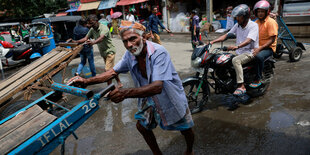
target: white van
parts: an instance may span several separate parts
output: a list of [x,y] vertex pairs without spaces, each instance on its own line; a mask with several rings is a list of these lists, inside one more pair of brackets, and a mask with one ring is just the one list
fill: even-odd
[[295,24],[302,25],[306,25],[310,24],[310,1],[308,0],[284,0],[283,7],[282,15],[284,20],[286,24],[291,25],[297,25]]

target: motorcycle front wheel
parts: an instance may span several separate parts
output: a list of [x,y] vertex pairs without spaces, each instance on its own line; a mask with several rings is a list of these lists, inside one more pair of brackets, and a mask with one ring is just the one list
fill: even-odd
[[[208,84],[203,82],[202,84],[201,81],[202,80],[190,80],[183,83],[184,90],[188,101],[188,105],[190,110],[192,114],[197,113],[203,110],[204,105],[207,103],[210,93]],[[200,85],[200,89],[199,87]]]

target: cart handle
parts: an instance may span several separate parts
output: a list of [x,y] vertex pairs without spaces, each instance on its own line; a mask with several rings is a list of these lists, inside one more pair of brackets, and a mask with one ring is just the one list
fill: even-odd
[[115,85],[113,83],[109,85],[101,91],[95,95],[99,100],[101,98],[109,92],[115,89]]
[[64,92],[74,95],[86,98],[90,98],[95,94],[91,91],[86,89],[75,87],[69,86],[67,85],[54,82],[51,86],[51,88],[57,91]]

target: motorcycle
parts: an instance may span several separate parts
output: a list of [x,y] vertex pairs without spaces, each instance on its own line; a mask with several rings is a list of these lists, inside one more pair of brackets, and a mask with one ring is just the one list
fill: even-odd
[[18,43],[10,43],[6,41],[0,41],[0,46],[1,44],[0,51],[0,55],[2,63],[5,66],[9,66],[14,64],[19,63],[22,61],[25,61],[29,63],[31,62],[30,58],[33,53],[32,46],[28,44]]
[[[236,76],[235,70],[232,64],[233,54],[227,52],[227,47],[223,47],[223,43],[221,48],[216,48],[211,51],[212,44],[209,44],[204,46],[195,48],[193,52],[191,58],[191,65],[196,71],[196,75],[187,78],[182,81],[186,96],[188,100],[189,107],[192,113],[196,113],[202,111],[204,106],[207,103],[210,96],[210,87],[214,89],[215,94],[232,94],[237,87]],[[271,56],[265,60],[264,65],[262,83],[259,87],[255,88],[248,87],[255,79],[256,73],[255,64],[255,60],[243,65],[244,80],[246,86],[247,92],[246,94],[252,97],[257,97],[262,95],[265,93],[269,86],[274,73],[273,70],[275,61]],[[229,34],[227,38],[233,38],[234,34]]]

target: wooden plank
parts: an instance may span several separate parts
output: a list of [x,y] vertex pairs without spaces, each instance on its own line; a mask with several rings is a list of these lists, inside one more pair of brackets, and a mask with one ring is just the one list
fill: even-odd
[[30,108],[29,108],[23,112],[19,113],[18,115],[7,121],[4,124],[0,125],[0,139],[1,139],[5,136],[9,134],[17,128],[18,128],[32,119],[44,111],[37,105],[35,105]]
[[[8,90],[9,87],[13,85],[14,85],[14,87],[18,86],[26,80],[28,80],[28,77],[32,77],[30,76],[35,75],[39,73],[40,73],[40,69],[45,69],[43,68],[47,66],[48,66],[55,61],[59,59],[61,53],[56,53],[55,55],[41,64],[37,66],[33,67],[31,67],[27,68],[27,71],[23,72],[23,75],[18,77],[17,79],[13,78],[10,79],[10,81],[12,81],[9,86],[8,84],[7,87],[4,87],[4,89],[0,90],[0,97],[4,95]],[[45,70],[41,70],[43,71]]]
[[1,154],[5,154],[7,153],[18,146],[19,145],[37,133],[56,119],[56,117],[44,111],[31,120],[25,124],[4,137],[0,140],[0,150]]
[[74,47],[78,46],[78,43],[59,43],[58,45],[61,47],[66,47],[67,46]]
[[46,60],[48,60],[55,55],[59,53],[58,51],[54,51],[54,50],[45,55],[41,58],[34,62],[24,67],[18,71],[18,72],[7,78],[7,80],[2,81],[0,84],[0,90],[4,89],[6,87],[12,83],[17,79],[18,79],[22,76],[33,70],[34,68],[41,65],[41,64],[46,62]]
[[[57,48],[64,50],[70,50],[71,54],[70,58],[69,58],[59,65],[59,66],[48,73],[43,77],[41,78],[30,86],[29,85],[30,89],[27,89],[24,94],[24,99],[29,100],[31,97],[32,91],[37,89],[38,87],[38,90],[41,85],[44,85],[44,82],[47,81],[56,74],[62,70],[64,70],[73,59],[77,57],[75,56],[83,49],[83,45],[80,45],[72,49],[70,49],[58,46]],[[46,88],[49,89],[51,88]],[[64,74],[62,75],[64,76]],[[64,79],[64,77],[62,78]]]
[[17,72],[12,75],[5,80],[0,83],[0,90],[4,88],[8,85],[12,83],[16,79],[17,79],[21,76],[22,76],[26,73],[32,70],[32,68],[34,68],[39,65],[43,63],[47,60],[49,59],[58,53],[58,51],[52,51],[48,53],[41,58],[26,66],[21,69]]
[[[42,76],[48,72],[56,66],[66,60],[66,63],[63,63],[62,68],[63,70],[63,66],[67,66],[72,60],[83,48],[82,44],[70,50],[62,47],[55,48],[54,50],[60,49],[58,48],[63,48],[63,51],[61,52],[66,52],[67,56],[66,54],[62,59],[56,62],[51,66],[49,67],[43,68],[41,69],[45,72],[41,72],[41,74],[36,75],[28,77],[31,79],[27,81],[20,85],[17,86],[20,86],[14,89],[9,92],[5,93],[5,94],[0,92],[0,105],[11,97],[12,97],[17,93]],[[49,74],[49,77],[51,77],[54,75]],[[57,70],[61,69],[58,66]],[[55,73],[54,71],[53,73]]]
[[56,56],[48,60],[48,63],[43,64],[33,70],[26,75],[17,80],[12,84],[2,91],[0,91],[0,104],[2,103],[11,97],[15,95],[14,94],[22,90],[22,89],[30,84],[48,72],[56,66],[58,65],[72,55],[71,52],[65,51],[58,53],[63,56],[61,57],[56,57]]

